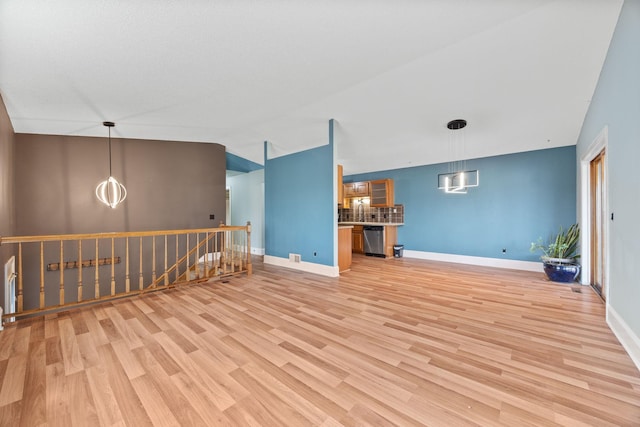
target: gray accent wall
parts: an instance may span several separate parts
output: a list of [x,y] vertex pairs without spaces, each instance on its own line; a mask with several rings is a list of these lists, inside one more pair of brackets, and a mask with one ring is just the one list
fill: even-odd
[[[128,195],[123,204],[112,210],[98,201],[94,192],[97,184],[108,177],[108,138],[97,138],[25,134],[16,134],[16,210],[21,214],[17,217],[16,234],[25,235],[86,233],[198,228],[217,226],[225,219],[225,147],[217,144],[124,139],[112,139],[113,175],[127,187]],[[214,220],[209,219],[210,214],[216,215]]]
[[[15,231],[14,187],[14,131],[1,96],[0,98],[0,236],[9,236],[14,235]],[[11,246],[3,245],[0,249],[1,270],[3,287],[0,293],[0,304],[4,308],[4,265],[10,258],[14,254],[14,250]]]
[[[215,227],[225,220],[225,196],[226,174],[225,147],[217,144],[124,139],[112,139],[113,175],[126,186],[129,195],[123,204],[114,209],[100,203],[95,196],[95,186],[109,176],[108,139],[66,136],[15,134],[15,208],[17,213],[15,235],[38,235],[182,229]],[[25,310],[37,307],[38,299],[38,245],[23,245],[24,266],[23,277]],[[45,278],[46,305],[57,305],[57,287],[59,283],[56,273],[46,271]],[[65,302],[71,302],[76,294],[77,272],[73,268],[65,274]],[[143,271],[145,285],[150,283],[152,275],[151,256],[151,241],[145,241],[143,248],[145,263]],[[58,261],[59,249],[56,244],[44,244],[44,264]],[[100,282],[101,296],[109,293],[109,275],[101,273]],[[163,239],[156,239],[156,262],[162,267]],[[116,282],[121,284],[125,273],[124,260],[115,267]],[[175,240],[170,236],[168,244],[168,259],[175,259]],[[83,259],[96,258],[90,245],[83,245]],[[109,241],[103,241],[100,248],[100,254],[110,254]],[[78,247],[69,243],[64,250],[64,254],[74,254]],[[115,249],[116,256],[124,256],[125,250],[121,241]],[[137,244],[131,250],[131,259],[139,259]]]

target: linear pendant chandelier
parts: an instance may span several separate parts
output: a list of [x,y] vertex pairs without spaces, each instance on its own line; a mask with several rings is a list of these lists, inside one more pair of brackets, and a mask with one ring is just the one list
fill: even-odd
[[95,194],[100,201],[106,205],[114,209],[126,199],[127,193],[126,189],[123,184],[117,181],[112,175],[111,135],[111,128],[115,126],[114,122],[104,121],[103,125],[109,129],[109,137],[108,141],[109,147],[109,178],[103,181],[96,187]]
[[438,175],[438,189],[442,189],[445,193],[454,194],[466,194],[469,187],[475,187],[479,186],[479,175],[478,170],[466,170],[466,163],[464,150],[465,138],[463,129],[467,126],[467,121],[463,119],[455,119],[447,123],[447,127],[450,131],[450,155],[455,159],[464,159],[462,160],[456,160],[449,162],[447,173]]

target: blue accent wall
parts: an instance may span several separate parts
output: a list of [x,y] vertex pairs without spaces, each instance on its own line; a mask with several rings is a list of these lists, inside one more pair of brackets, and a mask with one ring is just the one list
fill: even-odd
[[638,188],[640,181],[640,52],[640,0],[625,0],[620,15],[597,86],[578,141],[578,158],[581,159],[603,128],[608,125],[608,145],[607,149],[609,206],[610,212],[615,214],[613,221],[609,220],[609,295],[608,304],[626,324],[635,335],[636,343],[640,342],[640,231],[640,192]]
[[333,154],[333,144],[324,146],[272,159],[265,159],[265,254],[288,259],[289,253],[300,254],[303,261],[330,266],[334,266],[335,203],[334,199]]
[[[545,238],[557,231],[560,226],[566,227],[576,222],[576,164],[575,145],[558,148],[469,160],[465,170],[479,170],[479,187],[469,189],[467,194],[447,194],[437,188],[438,174],[447,172],[448,164],[440,164],[346,176],[344,182],[390,178],[394,179],[395,203],[405,205],[405,225],[398,228],[398,243],[403,244],[407,250],[529,261],[539,260],[539,254],[532,254],[529,250],[531,242],[541,237]],[[502,248],[508,250],[503,255]]]

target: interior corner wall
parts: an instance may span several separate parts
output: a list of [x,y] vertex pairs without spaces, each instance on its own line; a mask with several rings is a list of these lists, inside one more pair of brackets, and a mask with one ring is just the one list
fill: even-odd
[[635,340],[636,362],[640,367],[640,312],[638,308],[640,301],[640,220],[640,200],[638,196],[640,146],[640,49],[637,44],[640,39],[640,0],[625,0],[619,18],[597,86],[584,122],[577,146],[577,157],[579,162],[603,128],[608,127],[607,161],[608,203],[610,213],[614,214],[614,220],[609,222],[609,284],[608,315],[613,310],[621,323],[626,325],[616,331],[617,336],[625,328],[630,340]]
[[[4,102],[0,95],[0,236],[10,236],[15,235],[15,212],[14,205],[15,201],[14,182],[14,157],[15,143],[14,132]],[[0,248],[0,259],[1,263],[0,268],[2,272],[2,291],[0,291],[0,306],[3,308],[5,303],[4,298],[4,265],[15,252],[11,246],[3,244]]]
[[479,186],[468,190],[467,194],[447,194],[437,188],[438,174],[448,173],[448,163],[345,176],[344,182],[390,178],[394,180],[395,203],[405,205],[405,224],[398,228],[398,243],[404,245],[405,250],[523,261],[539,261],[540,254],[530,253],[530,245],[540,237],[545,239],[561,227],[567,227],[576,221],[575,195],[576,191],[576,175],[575,145],[557,148],[467,160],[467,170],[479,170]]
[[[21,235],[62,234],[180,229],[213,227],[225,220],[226,205],[225,198],[225,147],[218,144],[122,139],[112,139],[113,175],[125,184],[128,194],[126,200],[114,210],[98,202],[95,193],[97,184],[108,177],[108,138],[22,134],[15,134],[15,189],[16,213],[16,233]],[[215,215],[215,220],[208,219],[211,214]]]
[[334,266],[334,243],[335,227],[334,220],[335,214],[333,164],[333,146],[329,144],[324,146],[272,159],[266,159],[264,172],[265,176],[265,255],[288,259],[290,253],[300,254],[302,261],[329,266]]
[[257,254],[264,255],[264,169],[260,169],[252,172],[239,174],[228,178],[227,182],[230,192],[230,208],[231,214],[230,225],[245,225],[247,221],[251,221],[251,252]]

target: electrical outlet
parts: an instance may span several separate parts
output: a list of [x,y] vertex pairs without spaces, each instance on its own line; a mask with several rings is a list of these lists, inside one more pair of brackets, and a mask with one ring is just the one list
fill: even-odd
[[502,251],[502,253],[506,253],[507,252],[506,248],[503,248]]
[[289,256],[289,260],[290,262],[299,263],[301,262],[301,256],[300,254],[296,254],[290,253]]

